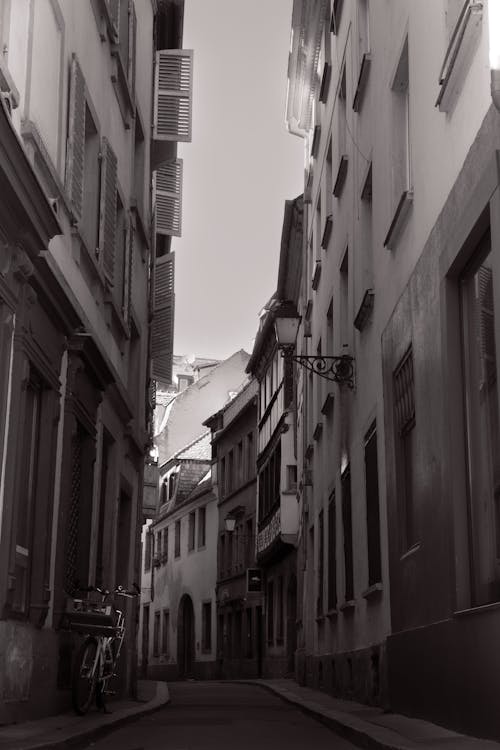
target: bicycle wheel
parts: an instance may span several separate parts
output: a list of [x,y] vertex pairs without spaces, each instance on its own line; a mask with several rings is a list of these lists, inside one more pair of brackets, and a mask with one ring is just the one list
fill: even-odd
[[72,701],[75,712],[80,715],[84,715],[88,710],[91,705],[99,672],[99,665],[95,664],[97,655],[97,643],[96,639],[91,637],[86,639],[80,648],[75,659],[72,681]]

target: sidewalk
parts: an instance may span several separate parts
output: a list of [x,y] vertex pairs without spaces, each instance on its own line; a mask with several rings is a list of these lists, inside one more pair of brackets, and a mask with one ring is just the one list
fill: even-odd
[[0,750],[52,750],[69,746],[77,740],[90,739],[114,727],[166,705],[170,701],[167,683],[158,681],[138,681],[138,701],[110,701],[109,710],[113,713],[103,714],[92,708],[86,716],[78,716],[72,712],[49,717],[43,719],[0,727]]
[[459,734],[429,722],[396,714],[384,713],[381,709],[334,698],[326,693],[301,686],[291,679],[262,679],[258,680],[241,680],[237,681],[261,686],[271,691],[333,729],[336,733],[360,747],[378,750],[475,750],[500,750],[500,743],[475,738]]

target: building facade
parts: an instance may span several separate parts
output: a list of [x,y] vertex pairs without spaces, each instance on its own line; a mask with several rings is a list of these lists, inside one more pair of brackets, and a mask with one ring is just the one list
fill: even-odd
[[262,671],[264,677],[274,677],[294,674],[296,668],[298,597],[297,574],[297,549],[301,527],[301,508],[297,495],[297,388],[294,368],[286,364],[278,349],[274,326],[276,318],[284,308],[297,304],[301,278],[302,222],[303,203],[301,198],[286,203],[280,254],[278,288],[264,310],[247,370],[258,382],[257,498],[256,563],[261,568],[265,595],[264,654]]
[[139,657],[140,671],[146,677],[155,679],[214,678],[216,674],[216,607],[215,594],[216,582],[217,502],[212,490],[210,432],[206,432],[160,467],[160,493],[159,508],[154,521],[143,530],[143,567],[141,605],[142,611],[139,639],[141,645]]
[[354,388],[324,382],[317,376],[303,376],[301,415],[303,422],[300,475],[312,481],[301,498],[308,509],[302,605],[305,629],[302,679],[340,695],[380,703],[479,735],[500,738],[500,726],[494,702],[499,673],[494,645],[498,608],[496,465],[499,416],[496,353],[500,344],[498,319],[498,138],[499,128],[497,3],[454,0],[421,3],[353,1],[317,2],[294,0],[286,118],[290,131],[305,140],[304,282],[298,308],[301,319],[296,352],[312,356],[349,354],[355,362]]
[[[148,423],[146,392],[148,379],[150,287],[148,269],[151,256],[150,134],[153,105],[153,57],[156,23],[151,2],[30,3],[0,2],[0,108],[2,163],[0,308],[1,322],[0,391],[0,597],[2,601],[0,627],[0,721],[15,721],[59,711],[69,705],[72,657],[79,637],[62,629],[66,599],[81,585],[130,586],[138,577],[143,465]],[[134,690],[136,666],[134,603],[126,605],[130,625],[118,676],[118,690],[130,694]]]
[[218,676],[225,678],[261,677],[264,652],[263,629],[262,577],[255,558],[256,501],[257,387],[256,380],[250,380],[229,403],[204,423],[212,430],[212,472],[218,505],[217,594],[217,648]]

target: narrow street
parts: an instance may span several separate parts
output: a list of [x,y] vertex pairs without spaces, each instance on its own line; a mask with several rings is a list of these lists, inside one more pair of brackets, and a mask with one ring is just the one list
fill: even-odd
[[338,737],[332,731],[262,688],[241,684],[214,682],[179,682],[169,684],[171,704],[164,709],[148,715],[136,722],[129,724],[100,740],[89,742],[84,746],[93,750],[206,750],[210,748],[221,750],[231,750],[236,747],[240,750],[264,750],[285,747],[289,750],[313,747],[317,750],[349,750],[355,746]]

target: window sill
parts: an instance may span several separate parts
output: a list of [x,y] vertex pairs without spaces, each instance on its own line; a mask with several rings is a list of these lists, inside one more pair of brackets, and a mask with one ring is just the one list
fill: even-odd
[[459,618],[483,614],[499,609],[500,609],[500,601],[496,601],[498,602],[488,603],[489,604],[475,606],[464,610],[459,610],[454,612],[453,617]]
[[347,175],[348,167],[348,156],[344,154],[340,158],[340,160],[335,183],[333,190],[333,194],[337,199],[341,196],[346,179]]
[[403,192],[400,198],[393,218],[383,244],[390,250],[394,249],[407,219],[411,207],[413,202],[413,190],[409,189]]
[[116,44],[111,44],[111,55],[113,63],[113,68],[111,78],[121,113],[123,122],[125,129],[130,129],[131,125],[131,121],[134,115],[134,102],[123,63],[119,46]]
[[368,80],[369,73],[371,65],[371,54],[367,52],[362,55],[356,91],[353,101],[352,108],[357,114],[361,108]]
[[355,608],[356,604],[354,599],[344,601],[340,606],[339,609],[341,612],[345,612],[347,613],[352,612]]
[[402,561],[410,557],[415,554],[420,550],[421,546],[420,542],[413,545],[404,553],[400,556],[400,561]]
[[381,597],[383,590],[383,586],[381,582],[376,583],[371,585],[362,593],[362,597],[366,599],[373,599]]
[[440,90],[435,105],[441,112],[448,113],[452,110],[456,103],[481,38],[482,17],[483,2],[473,2],[466,7],[460,15],[448,46],[439,77]]
[[333,393],[328,393],[326,397],[320,410],[322,414],[326,416],[327,415],[333,410],[334,401],[334,397]]
[[19,92],[16,86],[5,61],[2,54],[0,52],[0,89],[2,92],[10,94],[13,109],[16,109],[19,105],[20,97]]
[[354,327],[361,332],[366,326],[369,321],[370,321],[374,305],[374,291],[370,288],[365,291],[364,295],[354,321]]
[[23,120],[21,124],[21,135],[24,141],[32,147],[35,164],[33,165],[40,168],[38,171],[42,172],[42,177],[46,187],[45,192],[53,193],[49,198],[52,202],[52,206],[55,214],[58,214],[57,205],[58,200],[63,206],[70,220],[73,214],[63,183],[51,158],[35,123],[30,120]]
[[316,623],[320,624],[324,623],[326,615],[322,613],[323,614],[318,614],[315,618]]
[[331,620],[334,619],[336,619],[338,616],[338,611],[335,607],[334,609],[329,609],[326,614],[326,617]]

